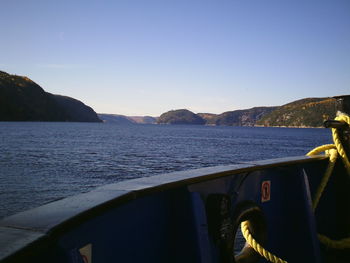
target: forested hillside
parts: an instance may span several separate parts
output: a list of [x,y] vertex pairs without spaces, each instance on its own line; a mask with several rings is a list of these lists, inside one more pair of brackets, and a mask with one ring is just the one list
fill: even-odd
[[29,78],[10,74],[0,71],[0,121],[64,121],[87,122],[101,122],[94,110],[81,102],[75,99],[69,97],[51,94],[47,92]]
[[256,124],[266,126],[274,126],[297,127],[322,127],[324,120],[335,117],[336,112],[335,105],[335,99],[331,98],[305,98],[279,107],[270,113],[262,117]]

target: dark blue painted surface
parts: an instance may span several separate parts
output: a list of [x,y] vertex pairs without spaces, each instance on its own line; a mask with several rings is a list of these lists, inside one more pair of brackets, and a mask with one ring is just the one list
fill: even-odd
[[[313,215],[311,209],[311,201],[309,193],[307,178],[302,169],[295,167],[290,167],[286,168],[277,168],[254,172],[247,175],[245,174],[224,179],[200,184],[196,190],[196,186],[192,186],[190,190],[201,192],[207,196],[211,189],[215,189],[215,192],[230,194],[233,204],[233,208],[243,201],[250,200],[257,204],[263,211],[266,218],[268,230],[268,239],[266,248],[280,257],[291,262],[299,262],[301,254],[306,262],[320,262],[318,241],[316,235],[316,228]],[[263,181],[271,181],[271,200],[261,203],[261,186]]]
[[[123,262],[133,262],[145,259],[154,262],[218,262],[219,257],[208,235],[205,208],[205,197],[210,193],[224,193],[232,195],[233,207],[244,200],[252,200],[263,209],[268,224],[268,236],[267,249],[284,259],[296,263],[300,258],[300,254],[308,262],[320,262],[319,244],[316,235],[316,228],[311,207],[311,201],[307,176],[301,168],[295,167],[277,168],[229,177],[212,182],[200,183],[197,190],[195,185],[191,186],[192,195],[183,189],[174,192],[164,193],[136,200],[113,211],[93,220],[87,224],[83,224],[80,229],[74,231],[63,238],[62,242],[67,250],[82,247],[88,243],[93,243],[94,256],[98,262],[107,262],[118,250],[118,258]],[[271,200],[263,203],[261,201],[261,187],[262,181],[271,181]],[[149,237],[140,246],[139,239],[145,236]],[[105,242],[110,245],[107,247],[100,244]],[[136,254],[133,245],[138,246]],[[78,241],[70,237],[79,237]],[[236,184],[240,184],[238,190]]]
[[198,262],[193,214],[190,196],[186,191],[180,189],[177,191],[171,191],[160,193],[134,200],[85,223],[64,235],[60,240],[59,244],[64,250],[68,251],[83,247],[87,244],[92,244],[92,262],[111,262],[111,259],[115,259],[121,262],[143,262],[146,258],[148,262]]
[[[267,240],[265,245],[268,250],[289,262],[306,262],[313,263],[324,262],[328,252],[318,243],[317,232],[323,232],[330,236],[338,237],[347,234],[346,224],[350,214],[333,203],[341,199],[343,203],[348,201],[347,184],[340,166],[336,171],[337,177],[331,178],[315,216],[311,209],[312,196],[315,192],[328,162],[323,158],[301,158],[267,162],[246,164],[229,168],[214,168],[164,175],[163,181],[161,176],[102,187],[93,192],[54,203],[32,211],[40,212],[36,215],[29,211],[30,218],[22,220],[20,216],[14,216],[0,222],[1,230],[5,237],[11,234],[7,229],[29,232],[34,230],[42,234],[37,239],[33,238],[28,241],[18,240],[24,244],[12,251],[12,258],[4,254],[2,262],[25,262],[29,260],[39,262],[66,262],[77,263],[81,261],[79,249],[91,243],[92,248],[92,262],[202,262],[211,263],[222,262],[223,257],[217,241],[209,230],[208,209],[207,203],[211,195],[227,195],[232,205],[228,206],[232,222],[238,206],[248,200],[260,208],[267,224]],[[266,181],[270,182],[270,198],[265,202],[262,198],[262,184]],[[99,197],[97,201],[93,198],[91,205],[79,203],[89,199],[89,197]],[[341,233],[337,223],[345,226]],[[36,249],[25,250],[30,246]],[[263,258],[258,262],[267,262]],[[32,251],[43,251],[36,254]],[[36,227],[46,225],[51,227]],[[1,243],[5,245],[6,239]],[[50,211],[55,208],[59,210]]]

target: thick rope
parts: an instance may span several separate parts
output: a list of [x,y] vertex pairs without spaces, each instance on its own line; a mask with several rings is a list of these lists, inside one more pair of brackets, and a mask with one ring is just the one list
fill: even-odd
[[315,148],[306,154],[308,156],[316,155],[324,152],[331,149],[336,149],[336,146],[333,144],[326,144],[328,145],[323,145]]
[[[314,196],[313,201],[312,208],[314,212],[326,186],[333,171],[338,155],[339,154],[342,160],[348,174],[350,177],[350,163],[345,151],[341,143],[339,134],[337,129],[332,128],[332,132],[334,144],[323,145],[312,150],[306,155],[310,156],[324,152],[329,156],[329,163],[325,173],[317,190]],[[350,248],[350,238],[347,238],[339,240],[333,240],[323,235],[319,234],[318,233],[318,237],[321,243],[328,247],[338,249],[345,249]],[[350,117],[346,115],[341,115],[335,118],[336,120],[347,123],[350,127]]]
[[350,248],[350,238],[346,238],[338,240],[333,240],[323,235],[319,234],[318,233],[318,237],[321,243],[322,243],[326,246],[330,248],[337,249],[346,249]]
[[[332,132],[334,144],[331,144],[320,146],[314,149],[307,154],[309,156],[315,155],[324,152],[328,155],[330,161],[327,168],[325,173],[317,190],[314,196],[313,201],[312,208],[314,212],[333,171],[336,161],[338,154],[340,155],[349,176],[350,176],[350,163],[343,146],[342,146],[339,135],[338,130],[332,127]],[[250,232],[248,226],[250,221],[243,221],[241,224],[241,230],[244,237],[249,245],[258,253],[263,257],[269,261],[273,263],[288,263],[285,261],[268,251],[259,244],[253,237]],[[319,234],[318,233],[318,237],[321,243],[322,243],[328,247],[339,249],[343,249],[350,248],[350,238],[347,238],[339,240],[333,240],[323,235]],[[350,117],[346,115],[340,115],[334,119],[346,123],[350,126]]]
[[315,194],[313,198],[312,208],[314,212],[315,211],[323,192],[326,186],[333,171],[333,169],[335,165],[338,154],[336,150],[334,145],[325,145],[316,148],[308,153],[307,155],[309,156],[320,153],[321,152],[326,152],[327,155],[329,155],[329,163],[325,173]]
[[241,231],[248,244],[258,253],[263,257],[269,261],[273,263],[287,263],[287,261],[285,261],[268,251],[259,244],[252,236],[250,232],[248,227],[249,223],[249,221],[243,221],[241,224]]
[[[332,128],[333,140],[339,154],[340,155],[348,174],[350,177],[350,163],[343,146],[342,146],[339,135],[338,130],[334,128]],[[345,115],[341,115],[337,117],[336,116],[335,120],[347,123],[350,127],[350,116]]]

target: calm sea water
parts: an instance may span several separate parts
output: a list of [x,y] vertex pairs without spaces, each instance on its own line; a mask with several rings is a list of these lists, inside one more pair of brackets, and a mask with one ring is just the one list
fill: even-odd
[[302,129],[280,128],[189,126],[151,125],[119,125],[95,123],[63,123],[23,122],[14,123],[0,122],[0,218],[64,197],[87,191],[101,185],[139,177],[149,176],[157,174],[203,167],[232,164],[243,161],[303,155],[315,146],[331,142],[330,131],[325,129]]

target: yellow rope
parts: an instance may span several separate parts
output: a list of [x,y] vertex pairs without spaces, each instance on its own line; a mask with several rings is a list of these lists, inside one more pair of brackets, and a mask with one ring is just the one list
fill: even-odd
[[321,152],[326,152],[327,155],[329,155],[329,163],[325,173],[315,194],[313,198],[312,208],[314,212],[315,211],[323,192],[326,186],[333,171],[334,165],[335,165],[338,154],[336,150],[334,145],[325,145],[316,148],[307,154],[309,156],[320,153]]
[[[314,196],[312,206],[314,212],[326,186],[333,171],[338,155],[339,154],[343,162],[347,172],[350,177],[350,163],[343,146],[342,145],[339,136],[338,130],[332,127],[332,132],[334,144],[330,144],[321,146],[314,149],[307,154],[309,156],[325,152],[325,154],[329,156],[329,163],[325,173],[317,190]],[[350,248],[350,238],[340,239],[342,240],[333,240],[323,235],[319,234],[318,233],[318,237],[321,243],[322,243],[328,247],[338,249],[345,249]],[[334,119],[346,123],[350,126],[350,117],[346,115],[340,115]]]
[[[350,175],[350,163],[348,158],[339,138],[338,130],[332,127],[332,132],[334,143],[335,144],[331,144],[320,146],[314,149],[307,154],[309,156],[325,152],[325,154],[329,156],[330,161],[327,168],[325,173],[317,190],[313,199],[312,207],[314,212],[326,186],[333,171],[336,161],[338,154],[340,155],[348,174]],[[249,221],[243,221],[241,224],[241,230],[244,237],[249,245],[258,253],[263,257],[269,261],[273,263],[288,263],[285,261],[273,254],[268,251],[259,244],[252,236],[249,230]],[[318,234],[318,237],[321,243],[325,244],[328,247],[340,249],[350,248],[350,238],[347,238],[339,240],[332,240],[325,236]],[[335,120],[347,123],[350,126],[350,117],[346,115],[342,115],[335,118]]]
[[318,237],[320,241],[320,242],[327,246],[327,247],[337,249],[348,249],[350,246],[350,238],[346,238],[338,240],[333,240],[323,235],[319,234],[318,233]]
[[271,253],[265,249],[254,239],[250,233],[248,226],[249,225],[249,221],[243,221],[241,224],[241,230],[244,237],[249,245],[258,253],[263,257],[269,261],[275,263],[286,263],[288,262],[281,259],[275,255]]
[[[350,163],[343,146],[342,146],[337,129],[333,128],[332,127],[333,140],[338,152],[341,157],[348,174],[350,177]],[[335,120],[336,120],[347,123],[349,126],[350,124],[350,116],[345,115],[341,115],[335,118]]]
[[324,145],[317,147],[309,152],[309,153],[305,154],[308,156],[316,155],[331,149],[336,149],[336,146],[333,144],[326,144],[328,145]]

